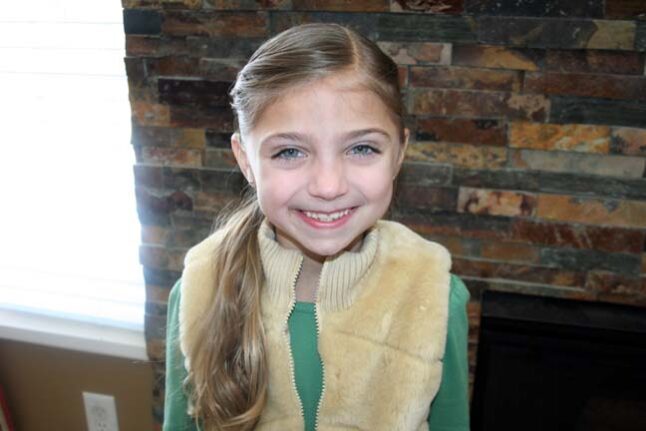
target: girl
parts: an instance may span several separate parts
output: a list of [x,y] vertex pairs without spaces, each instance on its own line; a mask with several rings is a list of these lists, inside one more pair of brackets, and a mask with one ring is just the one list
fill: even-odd
[[373,42],[346,28],[336,24],[310,24],[291,28],[264,43],[241,70],[231,94],[238,125],[230,141],[237,163],[254,193],[218,226],[214,233],[187,253],[182,279],[173,287],[169,299],[164,430],[427,430],[468,430],[467,309],[469,294],[461,280],[450,273],[451,258],[444,246],[425,240],[399,223],[381,220],[390,206],[394,181],[401,165],[410,134],[402,122],[402,105],[396,65]]

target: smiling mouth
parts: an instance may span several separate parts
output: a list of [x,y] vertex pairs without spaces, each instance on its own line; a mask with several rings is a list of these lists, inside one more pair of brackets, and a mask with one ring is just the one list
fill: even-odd
[[356,207],[346,208],[347,209],[332,212],[328,213],[324,212],[316,212],[304,210],[300,210],[305,216],[311,219],[321,222],[325,222],[329,223],[340,219],[344,217],[353,211]]

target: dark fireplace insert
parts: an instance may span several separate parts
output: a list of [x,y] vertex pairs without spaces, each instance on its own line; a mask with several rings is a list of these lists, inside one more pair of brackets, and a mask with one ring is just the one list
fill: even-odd
[[602,431],[646,431],[646,309],[632,306],[486,291],[482,299],[482,316],[471,411],[472,431],[520,430],[525,431]]

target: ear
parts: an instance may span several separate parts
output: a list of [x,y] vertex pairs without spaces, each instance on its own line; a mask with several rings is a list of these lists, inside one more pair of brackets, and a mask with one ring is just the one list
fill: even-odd
[[239,132],[236,132],[231,135],[231,146],[234,156],[239,167],[241,171],[249,183],[252,185],[254,184],[254,180],[252,171],[248,156],[244,147],[241,141]]
[[404,140],[401,144],[397,162],[394,177],[396,177],[400,170],[405,157],[406,152],[409,141],[410,131],[408,128],[404,128]]

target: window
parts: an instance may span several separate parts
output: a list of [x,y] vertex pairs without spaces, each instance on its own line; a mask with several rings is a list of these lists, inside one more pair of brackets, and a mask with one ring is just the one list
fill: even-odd
[[[55,321],[85,329],[96,328],[87,335],[94,338],[108,327],[137,336],[140,357],[143,344],[144,285],[138,257],[140,230],[135,208],[133,171],[134,153],[129,143],[131,126],[127,81],[123,59],[125,54],[122,12],[119,2],[64,0],[36,0],[5,5],[0,12],[0,116],[2,123],[0,130],[0,177],[2,204],[0,223],[0,310],[0,336],[16,334],[10,326],[29,317],[38,317],[41,329]],[[62,347],[77,348],[72,341]]]

